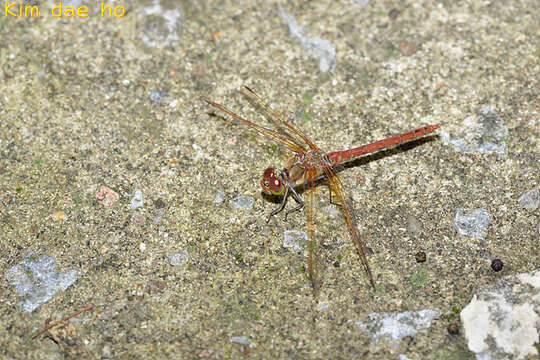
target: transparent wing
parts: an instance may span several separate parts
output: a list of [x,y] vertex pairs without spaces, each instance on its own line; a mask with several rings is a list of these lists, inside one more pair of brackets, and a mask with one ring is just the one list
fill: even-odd
[[303,146],[292,140],[290,136],[283,135],[271,130],[251,122],[238,115],[224,107],[224,106],[214,102],[204,97],[199,98],[204,101],[210,105],[218,109],[227,114],[233,118],[240,121],[253,129],[259,133],[266,136],[271,138],[284,145],[290,149],[296,152],[303,152],[304,150]]
[[366,272],[369,278],[370,283],[375,290],[375,284],[372,273],[370,268],[361,242],[358,233],[354,219],[349,208],[348,202],[346,201],[342,184],[339,178],[330,167],[323,167],[324,171],[327,177],[331,190],[333,190],[337,198],[346,221],[348,227],[352,234],[353,240],[359,253]]
[[243,86],[240,91],[259,112],[264,115],[267,120],[274,125],[278,132],[297,144],[307,144],[312,149],[316,149],[316,146],[299,130],[294,127],[289,123],[281,118],[281,116],[273,109],[257,94],[247,86]]
[[324,271],[321,243],[322,242],[315,237],[315,223],[314,210],[316,191],[316,179],[317,175],[316,170],[313,169],[306,172],[306,182],[307,192],[305,202],[305,207],[306,221],[308,233],[308,273],[312,286],[314,298],[317,299],[319,291],[322,286]]

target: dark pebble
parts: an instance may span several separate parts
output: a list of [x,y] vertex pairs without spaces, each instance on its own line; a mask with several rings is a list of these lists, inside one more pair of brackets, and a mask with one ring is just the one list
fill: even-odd
[[156,199],[154,202],[154,206],[159,209],[164,208],[165,206],[165,202],[161,199]]
[[395,8],[394,8],[390,10],[388,15],[391,20],[395,20],[398,16],[400,12],[400,11]]
[[415,258],[418,263],[422,263],[426,261],[426,253],[424,251],[420,251],[415,254]]
[[457,335],[459,332],[459,326],[455,323],[450,323],[447,328],[448,333],[451,335]]
[[498,272],[502,270],[503,266],[503,262],[499,259],[493,259],[491,263],[491,267],[493,271]]
[[366,256],[373,255],[374,253],[373,249],[369,247],[364,247],[363,249]]

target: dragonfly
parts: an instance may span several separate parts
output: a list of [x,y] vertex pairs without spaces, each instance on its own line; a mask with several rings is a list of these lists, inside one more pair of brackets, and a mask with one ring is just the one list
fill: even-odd
[[[326,153],[317,146],[301,131],[285,120],[257,94],[247,86],[242,86],[240,92],[245,96],[252,106],[272,124],[272,128],[262,126],[248,120],[223,106],[204,97],[200,97],[201,100],[254,130],[258,133],[282,145],[293,153],[281,169],[270,167],[264,171],[260,183],[263,192],[268,195],[281,197],[281,202],[278,207],[270,212],[267,221],[277,214],[284,210],[290,195],[298,204],[285,212],[285,219],[289,214],[305,209],[308,239],[307,243],[308,257],[308,274],[313,290],[317,292],[319,276],[317,263],[320,267],[319,254],[322,242],[315,240],[314,219],[314,195],[316,186],[323,180],[328,184],[330,192],[330,202],[339,205],[352,238],[360,257],[371,286],[376,289],[373,275],[365,254],[364,248],[359,236],[352,210],[343,185],[337,173],[341,170],[342,165],[369,153],[383,150],[416,140],[438,129],[441,125],[437,124],[424,126],[417,129],[351,149]],[[332,192],[337,198],[337,202],[332,202]],[[308,194],[303,201],[299,193]]]

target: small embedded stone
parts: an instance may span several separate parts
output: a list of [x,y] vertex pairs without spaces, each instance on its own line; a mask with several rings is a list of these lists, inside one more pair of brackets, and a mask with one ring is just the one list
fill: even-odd
[[418,263],[422,263],[426,261],[426,253],[424,251],[420,251],[415,254],[415,258]]
[[500,259],[493,259],[491,263],[491,267],[493,271],[498,272],[502,270],[504,264],[503,263]]

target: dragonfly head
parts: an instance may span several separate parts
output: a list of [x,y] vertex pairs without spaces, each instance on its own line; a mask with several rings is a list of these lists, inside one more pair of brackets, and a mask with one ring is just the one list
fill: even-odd
[[261,181],[261,185],[263,192],[269,195],[280,195],[284,194],[285,186],[282,181],[281,177],[275,168],[267,168],[264,172]]

